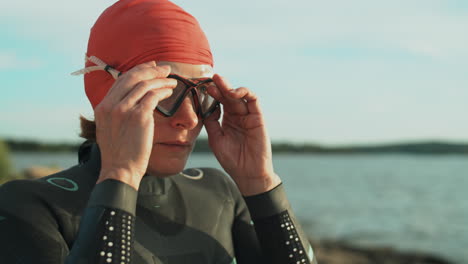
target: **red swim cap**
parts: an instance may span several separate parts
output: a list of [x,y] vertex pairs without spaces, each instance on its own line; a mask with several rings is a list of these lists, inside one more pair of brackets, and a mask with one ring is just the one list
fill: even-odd
[[[150,61],[168,61],[195,64],[204,64],[213,66],[213,60],[208,41],[197,20],[191,15],[175,4],[167,0],[120,0],[105,10],[98,19],[92,28],[88,44],[87,56],[95,56],[121,72],[124,72],[139,64]],[[94,109],[100,103],[115,80],[106,71],[95,71],[84,75],[86,93]],[[86,67],[95,65],[91,62],[87,62]]]

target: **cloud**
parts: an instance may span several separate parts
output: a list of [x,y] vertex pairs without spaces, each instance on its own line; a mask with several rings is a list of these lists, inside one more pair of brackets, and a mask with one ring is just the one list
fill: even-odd
[[298,46],[308,46],[313,49],[315,45],[323,45],[339,43],[345,45],[349,43],[365,47],[402,49],[412,53],[441,58],[441,57],[454,58],[461,56],[467,56],[468,35],[464,33],[468,27],[468,17],[457,9],[450,7],[447,1],[430,0],[426,1],[405,1],[401,0],[389,1],[373,1],[369,0],[351,1],[273,1],[266,3],[259,1],[252,3],[242,0],[229,4],[221,2],[214,4],[214,10],[230,10],[229,14],[225,12],[211,13],[207,17],[201,8],[192,7],[209,33],[210,38],[223,47],[231,49],[247,49],[257,46],[270,50],[274,47],[281,48],[287,51]]
[[86,43],[90,29],[101,12],[108,6],[115,2],[107,0],[101,1],[92,1],[88,0],[80,1],[69,1],[47,0],[41,1],[20,0],[16,1],[7,1],[1,4],[0,9],[1,11],[0,22],[14,29],[17,35],[24,36],[34,40],[46,43],[52,49],[70,54],[71,53],[79,53],[81,57],[86,47]]
[[43,62],[36,58],[20,58],[16,53],[12,52],[0,51],[0,71],[7,70],[28,69],[35,69],[41,67],[43,64]]
[[[435,0],[413,0],[377,1],[367,0],[345,1],[338,0],[322,1],[299,0],[294,2],[286,1],[252,1],[242,0],[230,2],[222,1],[191,2],[175,0],[175,1],[197,17],[208,35],[215,49],[229,52],[250,49],[254,46],[269,49],[276,48],[287,50],[306,45],[312,48],[316,45],[348,42],[369,47],[393,47],[424,55],[436,57],[451,57],[467,56],[468,35],[464,33],[468,27],[468,16],[449,1]],[[2,20],[13,20],[21,25],[19,32],[41,39],[47,39],[56,48],[70,52],[84,51],[89,30],[101,11],[116,1],[93,1],[89,0],[70,2],[55,0],[33,1],[25,0],[2,2]]]

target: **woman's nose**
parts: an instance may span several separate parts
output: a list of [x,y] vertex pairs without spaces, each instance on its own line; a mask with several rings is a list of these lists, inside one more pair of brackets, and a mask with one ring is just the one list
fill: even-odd
[[177,111],[171,118],[171,125],[174,127],[179,128],[183,128],[189,130],[193,129],[197,126],[199,121],[195,106],[193,101],[190,95],[186,97]]

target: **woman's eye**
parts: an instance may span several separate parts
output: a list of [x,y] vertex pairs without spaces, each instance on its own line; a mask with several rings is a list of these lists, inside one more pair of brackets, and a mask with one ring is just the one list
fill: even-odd
[[198,91],[199,89],[199,92],[206,94],[207,92],[207,86],[205,85],[200,85]]

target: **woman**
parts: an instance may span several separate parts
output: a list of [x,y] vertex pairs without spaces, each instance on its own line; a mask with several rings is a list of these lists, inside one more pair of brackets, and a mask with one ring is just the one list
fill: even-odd
[[[279,178],[273,170],[270,145],[257,98],[250,90],[244,87],[233,89],[226,79],[214,73],[212,57],[206,38],[195,19],[179,7],[166,0],[121,0],[105,10],[92,28],[88,46],[86,68],[80,73],[85,73],[85,90],[95,112],[95,122],[82,119],[82,135],[89,140],[79,149],[79,165],[53,175],[34,181],[12,181],[0,188],[0,263],[138,263],[315,263],[314,257],[309,244],[291,210]],[[210,146],[221,165],[233,181],[218,170],[207,168],[183,169],[203,124],[207,130]],[[223,109],[223,119],[220,125],[221,109]]]

